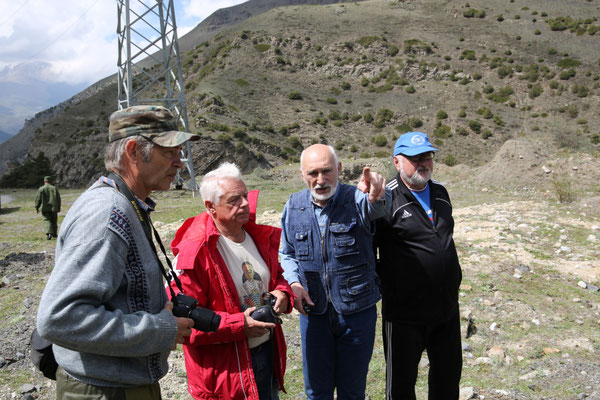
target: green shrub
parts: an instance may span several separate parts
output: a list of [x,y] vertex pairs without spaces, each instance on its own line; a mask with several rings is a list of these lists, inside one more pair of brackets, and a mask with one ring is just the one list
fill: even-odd
[[343,81],[341,84],[341,88],[344,90],[350,90],[351,88],[351,84],[349,82]]
[[441,120],[446,119],[448,118],[448,114],[443,110],[439,110],[436,115],[436,119]]
[[303,150],[303,146],[299,138],[295,136],[292,136],[288,138],[288,141],[289,145],[298,150]]
[[456,165],[457,164],[457,160],[455,156],[451,154],[449,154],[444,157],[443,162],[446,165],[451,167]]
[[464,59],[472,61],[473,61],[477,60],[475,51],[471,50],[464,50],[460,58],[461,60]]
[[388,55],[392,57],[396,56],[398,54],[399,50],[399,48],[397,46],[393,45],[388,48]]
[[414,54],[423,53],[427,55],[432,53],[433,51],[430,45],[424,43],[418,39],[410,39],[404,41],[404,54]]
[[506,86],[502,88],[501,88],[495,93],[488,95],[487,98],[497,103],[501,103],[506,102],[509,98],[509,96],[513,94],[514,90],[510,86]]
[[557,89],[559,88],[559,84],[558,81],[554,80],[553,80],[549,82],[549,87],[552,89]]
[[468,131],[463,127],[461,127],[456,130],[456,133],[461,136],[468,136]]
[[254,47],[259,53],[263,53],[269,50],[271,46],[270,44],[260,43],[258,45],[257,43]]
[[387,139],[385,135],[378,135],[376,136],[375,136],[371,139],[374,144],[379,147],[383,147],[387,145]]
[[483,139],[487,139],[492,136],[492,134],[491,130],[487,129],[485,129],[481,132],[481,136]]
[[572,88],[572,93],[577,95],[578,97],[583,98],[587,97],[589,93],[589,90],[587,86],[583,85],[574,85]]
[[512,77],[513,75],[513,70],[511,66],[505,65],[501,65],[497,70],[498,77],[501,79],[503,79],[507,77]]
[[568,177],[564,177],[560,178],[556,177],[551,180],[552,189],[557,200],[561,203],[572,203],[575,199],[575,195],[571,185],[571,181]]
[[423,124],[422,120],[417,117],[413,117],[409,119],[409,125],[413,128],[418,128],[422,126]]
[[575,69],[572,68],[567,70],[561,71],[560,75],[559,73],[559,78],[562,80],[567,80],[577,75]]
[[395,129],[401,134],[411,131],[412,129],[409,124],[406,122],[396,126]]
[[469,120],[468,125],[470,129],[474,132],[478,134],[481,132],[481,124],[479,121],[473,120]]
[[235,80],[235,82],[236,84],[241,87],[245,87],[249,85],[248,82],[241,78],[239,78]]
[[581,65],[580,61],[569,58],[564,58],[557,63],[557,66],[562,69],[571,68],[577,67]]
[[365,122],[369,123],[373,122],[374,119],[372,115],[370,114],[372,113],[367,112],[363,117],[363,118],[365,121]]
[[292,91],[288,94],[288,99],[293,100],[302,100],[303,98],[300,92],[296,90]]
[[500,126],[504,126],[504,122],[499,115],[495,115],[493,118],[493,122],[497,125]]
[[460,118],[464,118],[466,117],[466,113],[465,109],[461,109],[461,111],[460,109],[457,115]]
[[369,85],[369,79],[363,76],[361,80],[361,86],[365,87]]
[[383,108],[379,110],[377,114],[377,118],[386,122],[389,122],[394,115],[393,111],[390,110],[386,108]]
[[336,98],[332,97],[328,97],[326,100],[327,103],[330,104],[336,104],[338,103]]
[[340,115],[339,111],[335,110],[331,110],[328,115],[329,120],[336,121],[334,120],[339,120],[341,119],[341,115]]
[[360,44],[364,47],[369,47],[372,43],[376,42],[378,38],[375,36],[364,36],[359,39],[358,42]]
[[445,138],[449,137],[451,133],[451,129],[449,126],[445,125],[441,125],[437,127],[436,127],[433,132],[435,137],[444,138]]
[[539,84],[535,84],[531,89],[528,95],[530,99],[533,99],[539,97],[543,91],[543,89],[541,85]]
[[415,88],[411,85],[405,88],[405,91],[410,94],[412,94],[416,92]]

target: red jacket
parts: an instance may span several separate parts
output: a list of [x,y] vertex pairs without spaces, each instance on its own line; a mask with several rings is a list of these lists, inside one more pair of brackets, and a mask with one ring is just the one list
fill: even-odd
[[[188,390],[195,399],[240,399],[259,400],[258,393],[253,371],[250,351],[244,328],[244,317],[236,288],[226,265],[217,248],[217,244],[220,234],[208,213],[204,212],[195,217],[187,219],[177,232],[171,246],[173,254],[177,256],[177,266],[184,293],[198,300],[198,306],[213,310],[221,316],[221,322],[217,332],[203,332],[195,330],[183,345],[188,381]],[[255,215],[258,190],[247,193],[250,206],[250,220],[244,226],[270,270],[271,276],[268,287],[269,291],[280,290],[288,294],[290,301],[288,312],[292,310],[293,302],[293,294],[289,285],[282,275],[283,271],[278,260],[278,253],[281,228],[255,224]],[[281,326],[277,325],[275,329],[274,373],[280,385],[280,390],[284,390],[283,381],[286,364],[286,344]]]

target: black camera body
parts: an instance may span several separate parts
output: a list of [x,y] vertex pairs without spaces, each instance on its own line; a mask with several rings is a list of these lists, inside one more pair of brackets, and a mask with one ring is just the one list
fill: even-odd
[[276,302],[276,298],[270,293],[266,292],[262,294],[263,303],[264,305],[259,307],[254,311],[250,315],[251,318],[258,321],[270,323],[274,323],[281,324],[282,322],[281,318],[278,316],[274,310],[274,306]]
[[195,299],[182,293],[178,293],[172,300],[173,304],[173,315],[177,317],[183,317],[192,319],[194,322],[194,329],[205,332],[217,332],[220,322],[221,316],[211,310],[197,306],[198,301]]
[[302,306],[304,310],[307,314],[310,314],[312,311],[312,306],[310,306],[307,302],[303,300],[302,302]]

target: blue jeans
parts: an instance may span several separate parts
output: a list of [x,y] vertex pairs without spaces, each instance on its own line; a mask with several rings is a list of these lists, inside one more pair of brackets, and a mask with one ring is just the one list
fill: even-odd
[[278,400],[279,398],[278,394],[279,386],[277,381],[274,376],[273,366],[274,362],[273,358],[274,354],[273,348],[274,344],[273,340],[269,339],[268,341],[256,347],[251,349],[252,366],[259,394],[259,400]]
[[337,400],[363,400],[365,396],[366,381],[369,363],[371,358],[374,344],[376,320],[377,316],[376,305],[365,310],[348,315],[342,315],[337,313],[330,303],[324,315],[300,315],[300,328],[302,340],[303,370],[306,394],[308,399],[321,400],[332,400],[337,387]]

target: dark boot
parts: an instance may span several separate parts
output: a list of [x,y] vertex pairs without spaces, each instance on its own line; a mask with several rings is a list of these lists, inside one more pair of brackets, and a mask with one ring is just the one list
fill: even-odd
[[52,236],[52,235],[48,233],[47,235],[46,233],[47,240],[51,240]]

